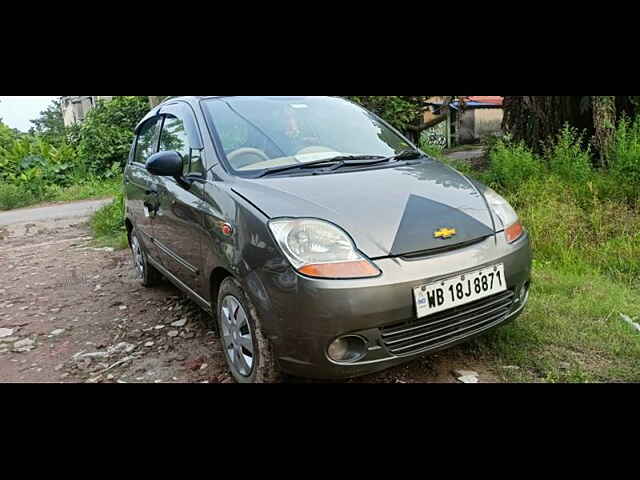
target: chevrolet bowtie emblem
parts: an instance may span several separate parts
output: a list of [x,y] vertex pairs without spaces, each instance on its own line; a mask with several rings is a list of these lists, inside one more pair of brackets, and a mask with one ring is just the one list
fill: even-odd
[[457,234],[457,232],[455,229],[443,228],[433,233],[434,237],[438,239],[447,239],[451,238]]

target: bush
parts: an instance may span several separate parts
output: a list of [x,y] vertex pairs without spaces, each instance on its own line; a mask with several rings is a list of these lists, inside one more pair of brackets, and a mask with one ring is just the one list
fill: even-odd
[[[57,147],[50,144],[39,137],[24,135],[15,140],[5,148],[0,148],[0,181],[14,186],[21,192],[20,196],[26,201],[28,197],[33,202],[41,201],[50,197],[56,187],[63,188],[82,181],[86,175],[86,170],[81,164],[75,149],[66,143],[62,143]],[[25,193],[30,192],[30,196]]]
[[134,128],[148,110],[147,97],[117,97],[108,103],[101,103],[89,113],[84,125],[65,128],[55,105],[45,112],[40,120],[34,121],[40,127],[28,134],[22,134],[10,129],[0,122],[0,184],[4,184],[0,196],[0,208],[7,209],[25,206],[51,199],[71,200],[110,195],[115,190],[114,183],[119,183],[123,164],[127,160],[133,137]]
[[536,261],[579,273],[596,270],[617,279],[637,282],[640,277],[640,235],[640,212],[618,201],[602,197],[592,184],[591,197],[587,202],[580,186],[571,184],[556,174],[550,174],[544,178],[533,178],[523,183],[515,191],[507,192],[506,196],[520,215],[531,237]]
[[592,163],[592,154],[590,146],[583,147],[584,140],[582,135],[574,128],[566,125],[552,142],[545,149],[545,156],[551,171],[567,181],[578,184],[585,182],[590,178],[593,172]]
[[113,202],[98,210],[91,219],[90,224],[95,239],[99,245],[122,249],[128,247],[128,241],[126,229],[124,221],[124,200],[123,193],[119,192]]
[[119,192],[113,202],[97,211],[91,220],[91,228],[96,237],[105,237],[114,236],[126,231],[124,221],[124,197],[122,192]]
[[22,188],[16,185],[5,183],[0,183],[0,210],[9,210],[30,205],[42,200],[37,196],[30,190]]
[[545,170],[543,163],[528,147],[521,143],[514,144],[500,139],[495,146],[489,153],[490,165],[487,177],[490,183],[498,185],[510,190],[515,189],[529,179],[541,177]]
[[80,129],[79,152],[81,159],[89,166],[92,173],[109,178],[118,175],[127,159],[134,136],[134,130],[139,122],[149,110],[148,97],[124,96],[119,96],[108,102],[99,102],[97,106],[89,112]]
[[[495,187],[505,195],[519,213],[531,235],[536,261],[579,274],[596,271],[618,280],[637,282],[640,276],[640,203],[628,202],[630,192],[634,191],[637,199],[639,184],[630,173],[625,179],[620,171],[595,171],[591,163],[591,149],[582,146],[582,140],[575,129],[566,128],[547,147],[543,158],[538,158],[525,146],[507,141],[499,141],[490,153],[491,163],[487,172],[478,175],[480,180]],[[627,124],[620,127],[619,137],[625,141],[619,149],[628,152],[626,156],[620,156],[628,167],[625,172],[632,170],[634,153],[635,138],[640,139],[640,127]]]
[[0,118],[0,148],[6,148],[15,141],[18,136],[16,132],[4,124]]
[[628,118],[624,118],[620,121],[616,131],[614,144],[610,158],[610,168],[612,173],[620,183],[620,185],[637,198],[640,191],[640,117],[638,117],[632,122]]
[[444,148],[439,145],[433,144],[423,141],[421,141],[420,145],[420,149],[430,156],[437,159],[442,159],[444,156]]

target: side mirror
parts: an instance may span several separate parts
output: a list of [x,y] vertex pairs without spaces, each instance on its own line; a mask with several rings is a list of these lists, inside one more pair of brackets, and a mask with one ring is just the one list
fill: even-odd
[[179,178],[183,176],[183,161],[181,155],[174,151],[162,151],[150,156],[146,163],[146,168],[149,173],[156,176]]

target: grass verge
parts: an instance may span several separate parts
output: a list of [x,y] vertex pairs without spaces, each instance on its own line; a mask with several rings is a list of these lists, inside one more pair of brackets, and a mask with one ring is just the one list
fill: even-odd
[[72,185],[67,187],[51,186],[43,189],[33,190],[29,190],[12,184],[0,183],[0,211],[22,208],[50,202],[65,202],[105,198],[115,196],[122,188],[122,178],[115,178],[110,180],[90,179],[78,184]]
[[515,322],[488,334],[467,346],[470,352],[494,366],[498,376],[509,382],[640,382],[640,333],[623,320],[621,313],[638,322],[640,318],[640,205],[637,186],[630,176],[623,180],[616,170],[596,170],[592,168],[589,150],[581,147],[579,134],[566,128],[540,157],[520,144],[498,143],[490,153],[490,162],[486,170],[472,171],[467,165],[459,169],[493,187],[507,198],[519,213],[531,236],[535,259],[532,290],[527,311]]
[[124,249],[128,248],[128,241],[126,229],[124,223],[124,200],[121,190],[112,203],[105,206],[97,211],[90,220],[90,226],[95,240],[95,244],[100,247],[109,247],[117,249]]
[[614,280],[596,271],[577,273],[569,269],[536,262],[530,302],[525,313],[515,322],[492,332],[470,346],[480,356],[493,365],[496,372],[503,380],[513,382],[583,383],[588,382],[640,382],[640,334],[621,318],[621,313],[636,319],[640,316],[640,287]]

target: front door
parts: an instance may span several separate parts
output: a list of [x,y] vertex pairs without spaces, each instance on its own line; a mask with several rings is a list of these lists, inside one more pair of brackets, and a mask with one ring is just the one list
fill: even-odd
[[163,178],[159,179],[158,196],[159,200],[159,211],[153,222],[153,229],[155,241],[162,263],[167,270],[195,293],[201,294],[205,286],[202,277],[202,243],[205,239],[203,191],[205,178],[205,171],[202,161],[202,148],[197,126],[188,105],[179,103],[164,107],[161,113],[164,119],[160,137],[159,151],[176,151],[183,157],[184,179]]
[[153,241],[152,223],[158,207],[158,197],[157,192],[159,179],[148,172],[145,167],[146,161],[151,155],[157,152],[159,134],[162,122],[162,117],[154,117],[143,124],[138,131],[124,180],[124,187],[126,192],[128,216],[132,219],[140,240],[147,253],[154,258],[159,257]]

